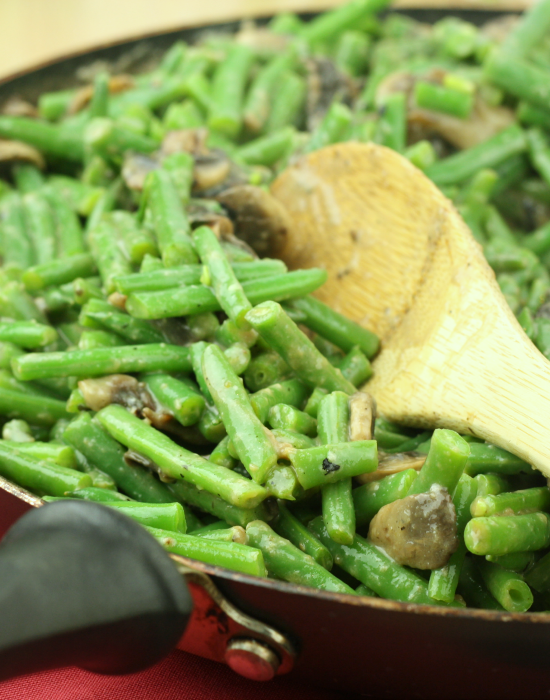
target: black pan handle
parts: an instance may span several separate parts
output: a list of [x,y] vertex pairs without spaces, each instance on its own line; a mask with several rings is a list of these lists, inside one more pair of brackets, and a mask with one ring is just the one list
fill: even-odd
[[155,663],[170,652],[182,636],[192,610],[192,600],[186,585],[174,564],[154,539],[139,525],[113,509],[87,502],[67,501],[52,503],[29,512],[10,529],[0,545],[0,680],[38,670],[74,665],[100,673],[119,674],[139,671]]

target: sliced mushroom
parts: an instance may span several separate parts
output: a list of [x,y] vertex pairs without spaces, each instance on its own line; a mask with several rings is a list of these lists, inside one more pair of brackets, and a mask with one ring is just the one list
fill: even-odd
[[[225,213],[225,211],[217,201],[213,200],[207,200],[200,198],[191,201],[187,208],[187,214],[192,227],[203,225],[208,225],[214,230],[218,238],[222,238],[233,235],[234,227],[232,222]],[[215,207],[211,207],[212,203]]]
[[19,96],[11,96],[3,105],[1,111],[2,114],[10,116],[37,118],[39,115],[38,111],[36,107]]
[[100,378],[82,380],[78,382],[78,386],[83,395],[87,405],[91,410],[98,411],[111,404],[121,404],[134,413],[142,412],[147,407],[155,409],[154,402],[145,385],[139,382],[133,376],[121,374],[115,374]]
[[378,468],[373,472],[360,475],[355,479],[362,484],[380,480],[386,476],[410,469],[420,470],[426,459],[426,455],[418,452],[407,452],[391,454],[380,452]]
[[251,185],[239,185],[225,190],[216,197],[229,211],[234,221],[236,236],[248,243],[260,256],[274,255],[283,247],[289,228],[288,214],[282,205],[268,192],[258,187]]
[[382,507],[370,524],[368,536],[372,543],[383,548],[397,563],[424,570],[433,570],[445,565],[451,555],[457,548],[459,543],[456,526],[456,512],[447,489],[435,483],[428,492],[411,495]]
[[45,163],[44,159],[39,151],[33,147],[19,141],[5,140],[0,140],[0,162],[12,162],[23,161],[31,163],[35,165],[40,169],[45,168]]
[[468,119],[461,119],[445,113],[419,108],[414,101],[414,86],[419,79],[441,83],[446,75],[444,70],[436,68],[421,76],[401,71],[395,72],[385,78],[378,87],[376,98],[378,104],[383,103],[385,96],[394,92],[403,92],[407,95],[408,107],[408,124],[410,135],[414,140],[429,138],[438,135],[457,148],[464,149],[474,146],[490,138],[512,124],[515,120],[514,112],[506,107],[489,105],[477,93],[472,111]]
[[[78,113],[88,105],[93,96],[94,90],[94,85],[86,85],[76,91],[67,109],[67,114],[72,115]],[[134,87],[135,82],[132,76],[123,74],[124,75],[115,75],[110,77],[108,86],[110,94],[114,94],[119,93]]]
[[357,392],[349,398],[350,422],[349,432],[350,436],[350,441],[365,440],[371,440],[374,432],[374,424],[376,416],[376,403],[373,397],[366,392]]
[[194,129],[185,129],[169,131],[163,139],[160,150],[162,157],[176,153],[186,152],[196,156],[208,154],[208,149],[206,143],[208,136],[208,130],[205,128],[198,128]]
[[194,181],[194,186],[193,188],[195,192],[205,192],[218,187],[227,180],[231,171],[231,163],[228,157],[221,151],[216,149],[206,154],[195,156],[195,165],[193,173]]
[[124,156],[124,160],[121,172],[124,181],[129,189],[140,191],[143,190],[146,177],[152,171],[160,167],[159,162],[150,156],[143,154],[131,152],[126,152]]
[[124,312],[126,308],[126,304],[127,296],[116,291],[109,295],[108,299],[108,303]]

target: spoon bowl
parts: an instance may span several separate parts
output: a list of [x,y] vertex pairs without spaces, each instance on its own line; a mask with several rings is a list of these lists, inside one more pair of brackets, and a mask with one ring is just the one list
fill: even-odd
[[481,248],[452,204],[423,173],[397,153],[380,145],[349,142],[330,146],[301,158],[274,181],[271,192],[287,210],[291,225],[278,253],[290,267],[326,267],[330,278],[316,296],[380,336],[382,349],[373,364],[374,376],[366,388],[376,399],[379,412],[390,420],[417,427],[443,427],[479,437],[512,452],[550,476],[550,364],[528,339],[505,301]]

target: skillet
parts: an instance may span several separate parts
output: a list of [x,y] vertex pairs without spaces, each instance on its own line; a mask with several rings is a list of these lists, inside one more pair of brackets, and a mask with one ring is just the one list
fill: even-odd
[[[269,680],[273,675],[291,672],[300,681],[341,691],[351,696],[399,698],[543,698],[550,694],[550,616],[530,613],[516,614],[467,609],[461,610],[328,593],[283,582],[260,579],[171,555],[192,596],[193,610],[189,618],[190,601],[164,606],[166,590],[157,615],[175,643],[187,621],[187,628],[177,643],[178,648],[230,665],[236,672],[258,680]],[[85,633],[90,627],[99,630],[105,621],[98,621],[93,613],[83,624],[83,636],[66,638],[52,622],[40,620],[54,638],[48,655],[31,645],[25,655],[0,656],[0,672],[6,676],[73,662],[103,672],[134,670],[124,651],[131,637],[135,643],[152,638],[150,620],[141,638],[137,627],[121,630],[117,647],[113,626],[108,628],[110,661],[97,660],[98,637]],[[58,61],[0,81],[0,105],[14,93],[32,101],[42,92],[76,85],[75,74],[78,68],[100,59],[111,61],[129,53],[136,58],[135,69],[159,56],[177,39],[191,41],[208,27],[174,32],[106,47]],[[21,516],[44,502],[0,477],[0,536]],[[75,529],[90,504],[77,503],[70,514],[62,514],[58,504],[30,513],[9,536],[1,551],[12,541],[36,535],[47,512],[60,512],[60,521]],[[79,556],[67,546],[51,547],[50,563],[64,585],[63,571],[84,570],[94,546],[81,546]],[[51,611],[53,621],[66,606],[58,594],[67,591],[52,584],[43,594],[44,607]],[[479,24],[496,15],[485,11],[462,11],[455,14]],[[153,642],[142,663],[153,663],[170,649]],[[418,10],[407,13],[423,21],[435,21],[446,13],[435,10]],[[38,545],[30,545],[27,565],[32,572]],[[167,608],[180,618],[180,627],[165,622]],[[2,569],[0,563],[3,590],[10,581],[11,569]],[[74,585],[90,586],[90,582],[75,576]],[[229,23],[214,28],[233,31],[237,25]],[[118,590],[121,607],[125,602],[124,590]],[[75,627],[67,618],[67,630]],[[38,620],[28,620],[31,629]],[[117,667],[115,655],[121,656]]]

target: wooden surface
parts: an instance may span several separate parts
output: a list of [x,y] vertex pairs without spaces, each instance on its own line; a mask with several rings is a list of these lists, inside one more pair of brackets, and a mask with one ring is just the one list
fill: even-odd
[[[343,0],[0,0],[0,78],[64,55],[100,45],[138,36],[187,26],[246,17],[261,16],[283,11],[314,11],[339,5]],[[525,7],[531,0],[398,0],[394,6],[471,7],[481,7],[500,9],[516,9]]]

